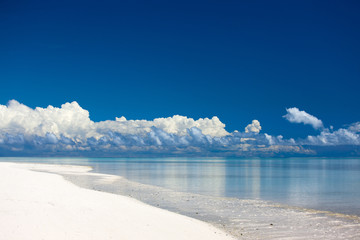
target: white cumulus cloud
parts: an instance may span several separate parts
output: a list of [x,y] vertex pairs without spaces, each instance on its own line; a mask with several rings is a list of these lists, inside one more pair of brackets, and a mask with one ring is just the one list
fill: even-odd
[[298,108],[294,107],[292,108],[290,108],[286,109],[287,113],[287,114],[282,117],[286,118],[289,122],[296,123],[301,123],[310,125],[315,129],[323,128],[323,124],[321,120],[310,114],[304,111],[300,111]]
[[253,120],[251,124],[248,124],[245,128],[245,132],[247,133],[251,132],[255,133],[259,133],[260,132],[262,128],[261,129],[260,122],[257,120]]
[[210,119],[208,118],[201,118],[197,120],[183,116],[177,115],[172,116],[174,117],[161,118],[157,118],[151,121],[145,120],[127,120],[124,116],[116,119],[116,121],[112,121],[110,120],[97,123],[96,126],[98,130],[110,130],[125,134],[138,134],[147,133],[151,131],[152,127],[155,127],[169,133],[183,136],[187,134],[187,130],[193,127],[199,128],[203,134],[208,135],[214,137],[220,137],[225,136],[229,134],[225,129],[225,124],[220,121],[218,117],[215,116]]
[[59,108],[51,106],[44,108],[39,107],[32,109],[14,100],[10,100],[7,106],[0,104],[0,132],[5,132],[9,134],[18,134],[44,136],[50,133],[54,135],[58,138],[62,136],[76,140],[93,137],[99,139],[111,131],[122,134],[132,134],[136,135],[150,133],[154,127],[160,129],[169,134],[174,134],[182,136],[187,134],[187,130],[195,127],[201,130],[203,134],[213,137],[222,137],[229,134],[225,129],[225,125],[215,115],[212,119],[206,118],[201,118],[197,120],[177,115],[166,118],[157,118],[151,121],[145,120],[128,120],[124,117],[116,118],[115,121],[110,120],[99,122],[93,122],[89,117],[89,112],[81,107],[77,102],[65,103]]

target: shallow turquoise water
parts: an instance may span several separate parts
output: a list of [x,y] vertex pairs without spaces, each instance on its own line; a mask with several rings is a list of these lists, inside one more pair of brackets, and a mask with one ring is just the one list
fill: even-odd
[[0,161],[25,162],[86,165],[92,166],[95,172],[113,174],[123,176],[132,181],[169,188],[177,191],[198,193],[206,195],[241,198],[246,199],[261,199],[297,206],[322,210],[326,210],[348,214],[355,214],[360,216],[360,158],[265,158],[247,159],[225,158],[1,158]]

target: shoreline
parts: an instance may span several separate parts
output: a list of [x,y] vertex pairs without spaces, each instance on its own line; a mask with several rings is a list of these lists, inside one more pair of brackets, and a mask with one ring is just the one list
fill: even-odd
[[214,226],[240,239],[274,239],[283,238],[312,239],[360,239],[360,218],[357,216],[352,216],[348,215],[284,205],[262,200],[248,200],[205,196],[196,194],[179,192],[155,186],[147,185],[130,181],[120,176],[90,172],[91,167],[85,167],[82,172],[77,171],[71,171],[72,168],[83,168],[75,165],[66,166],[61,165],[31,164],[27,164],[32,170],[49,172],[58,174],[62,176],[67,180],[81,187],[100,191],[113,193],[124,196],[129,196],[147,204],[174,212],[209,223]]
[[239,239],[277,239],[281,238],[312,239],[360,239],[360,217],[354,216],[285,205],[259,200],[248,200],[205,196],[189,193],[182,193],[159,187],[133,182],[119,176],[90,172],[91,167],[86,167],[74,165],[59,165],[35,163],[14,163],[31,170],[56,174],[80,187],[105,192],[114,193],[121,196],[127,196],[157,208],[163,209],[205,222]]
[[[158,239],[162,240],[171,239],[200,239],[229,240],[234,239],[224,232],[206,223],[168,211],[150,206],[131,198],[123,196],[81,188],[67,181],[62,177],[56,174],[34,171],[33,167],[36,166],[42,170],[51,168],[49,165],[34,164],[0,163],[0,175],[2,179],[0,183],[0,224],[1,230],[0,239],[115,239]],[[53,171],[67,171],[73,173],[85,173],[88,169],[75,166],[52,166]]]
[[[134,182],[119,176],[90,172],[82,177],[64,174],[60,174],[66,179],[82,187],[129,196],[153,206],[158,207],[207,222],[218,228],[227,232],[238,239],[284,239],[288,238],[295,239],[360,239],[360,217],[358,216],[286,205],[269,201],[207,196],[191,193],[179,192],[161,187]],[[118,176],[118,180],[112,179],[110,186],[107,179]],[[122,189],[116,188],[120,186]]]
[[[331,159],[316,158],[308,162],[305,158],[294,158],[290,161],[281,159],[253,159],[228,161],[224,158],[218,160],[201,158],[184,159],[180,158],[146,158],[140,159],[116,158],[60,158],[56,157],[46,158],[33,158],[29,157],[17,158],[1,157],[0,161],[8,161],[20,163],[38,163],[49,164],[91,166],[93,173],[110,174],[124,177],[130,181],[156,186],[182,192],[199,193],[208,196],[216,196],[230,198],[262,200],[289,206],[295,206],[306,209],[313,209],[360,216],[360,193],[356,185],[360,181],[359,174],[355,175],[360,168],[360,158],[353,158],[349,161],[344,161],[337,158]],[[174,168],[179,164],[179,169]]]

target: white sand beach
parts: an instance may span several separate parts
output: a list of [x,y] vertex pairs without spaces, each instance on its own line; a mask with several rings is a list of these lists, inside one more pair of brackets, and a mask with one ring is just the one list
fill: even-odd
[[[204,239],[208,240],[233,239],[224,232],[206,223],[184,216],[147,205],[134,199],[118,195],[85,189],[79,187],[65,180],[59,175],[48,173],[31,171],[31,166],[25,164],[7,163],[0,163],[0,240],[31,239],[57,239],[61,240],[74,239],[78,240],[101,239],[111,239],[132,240],[136,239],[179,240]],[[89,171],[86,167],[75,167],[69,171]]]
[[[360,239],[360,218],[354,215],[348,215],[284,205],[258,200],[222,198],[203,196],[191,193],[184,193],[129,181],[121,176],[90,172],[91,167],[70,165],[0,162],[0,240],[25,239],[122,239],[155,239],[160,240],[201,239],[247,239],[251,240],[276,239],[327,239],[331,240],[348,239]],[[150,199],[155,196],[159,199],[162,210]],[[131,195],[126,190],[122,192],[115,189],[130,189]],[[176,214],[170,211],[175,211],[185,215]]]

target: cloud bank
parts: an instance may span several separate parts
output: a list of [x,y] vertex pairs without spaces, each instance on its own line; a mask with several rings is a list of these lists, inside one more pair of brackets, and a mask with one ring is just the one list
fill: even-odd
[[[225,130],[225,126],[218,117],[194,119],[177,115],[166,118],[157,118],[151,121],[145,120],[128,120],[124,117],[120,117],[113,120],[94,122],[89,117],[89,112],[81,107],[77,102],[65,103],[59,108],[51,106],[44,108],[37,107],[33,109],[12,99],[7,105],[0,105],[0,148],[3,153],[32,153],[39,154],[44,152],[58,154],[69,153],[118,154],[124,153],[129,154],[147,153],[168,154],[204,154],[225,149],[237,142],[241,144],[241,135],[236,137]],[[258,133],[261,129],[259,121],[254,120],[248,131]]]
[[290,108],[286,109],[287,113],[287,114],[282,117],[286,118],[289,122],[296,123],[302,123],[306,125],[310,125],[315,129],[323,128],[323,124],[322,121],[315,117],[316,116],[311,115],[304,111],[300,111],[298,108],[294,107],[292,108]]
[[245,126],[244,132],[235,131],[231,132],[226,131],[225,126],[218,117],[194,119],[177,115],[165,118],[157,118],[153,120],[128,120],[124,117],[119,117],[114,120],[95,122],[90,119],[88,111],[84,109],[76,102],[62,104],[60,108],[51,106],[44,108],[37,107],[33,109],[12,99],[7,105],[0,105],[0,155],[5,156],[138,156],[273,156],[315,155],[314,146],[360,145],[360,123],[356,123],[335,131],[324,128],[322,122],[315,117],[295,108],[288,109],[287,119],[292,122],[302,122],[322,129],[318,136],[309,136],[305,139],[284,139],[281,135],[274,136],[261,132],[262,128],[258,120],[254,120],[249,124]]
[[315,136],[309,136],[304,140],[299,141],[299,143],[311,145],[327,146],[346,145],[360,145],[360,122],[358,122],[350,125],[349,127],[345,128],[341,128],[335,131],[325,128],[319,135]]

